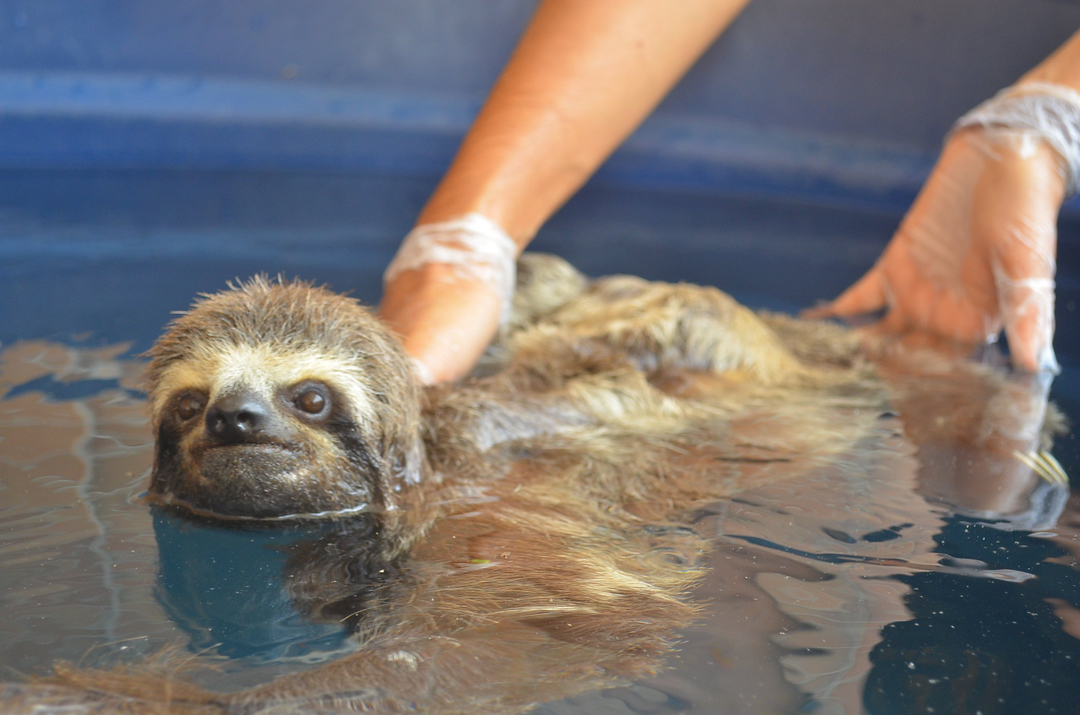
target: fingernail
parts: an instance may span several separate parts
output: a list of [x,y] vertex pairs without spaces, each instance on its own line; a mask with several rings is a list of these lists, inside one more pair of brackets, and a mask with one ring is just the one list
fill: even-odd
[[1046,345],[1043,349],[1039,351],[1037,362],[1038,370],[1051,373],[1056,375],[1060,373],[1061,369],[1051,345]]
[[803,309],[799,314],[799,317],[805,319],[815,319],[827,317],[831,317],[831,313],[830,309],[832,304],[831,302],[821,302],[811,307]]
[[421,384],[427,386],[436,384],[434,375],[430,368],[416,357],[410,356],[410,362],[412,366],[414,375]]

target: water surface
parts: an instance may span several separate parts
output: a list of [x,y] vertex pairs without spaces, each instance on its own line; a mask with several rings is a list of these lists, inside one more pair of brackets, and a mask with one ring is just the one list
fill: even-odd
[[[428,187],[425,182],[379,177],[24,172],[0,177],[11,190],[0,214],[0,605],[0,664],[13,674],[44,674],[60,658],[91,667],[138,661],[163,651],[189,662],[190,676],[209,687],[231,691],[333,662],[357,648],[344,626],[307,619],[283,593],[290,548],[325,534],[219,528],[153,512],[140,501],[153,454],[139,379],[143,352],[169,317],[199,291],[219,289],[228,278],[264,271],[303,275],[374,300],[380,271]],[[929,433],[912,440],[902,411],[880,418],[873,439],[829,466],[703,508],[694,528],[711,542],[707,574],[691,596],[703,609],[658,676],[550,700],[539,713],[913,713],[1075,713],[1080,654],[1080,495],[1023,471],[1009,456],[986,454]],[[720,285],[752,305],[792,309],[834,292],[872,261],[896,218],[863,211],[689,195],[659,196],[595,189],[557,218],[538,246],[556,250],[592,273],[623,271]],[[1072,239],[1063,232],[1058,351],[1066,370],[1049,395],[1068,416],[1080,415],[1075,309],[1078,293]],[[1044,387],[1016,383],[995,414],[1029,415],[1041,401]],[[1069,434],[1053,450],[1068,473],[1080,473],[1079,442]],[[955,399],[910,406],[925,425],[935,409],[958,407]],[[976,413],[995,397],[956,388]]]

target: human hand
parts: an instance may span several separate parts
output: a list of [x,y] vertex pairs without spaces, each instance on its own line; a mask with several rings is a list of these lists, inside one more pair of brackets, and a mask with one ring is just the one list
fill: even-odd
[[431,263],[414,270],[404,271],[387,283],[379,309],[380,315],[401,338],[406,351],[414,360],[418,378],[424,384],[455,380],[467,374],[498,330],[502,299],[486,283],[460,275],[452,265]]
[[877,263],[866,275],[830,304],[807,312],[808,317],[850,316],[888,308],[879,328],[892,332],[926,330],[965,343],[993,341],[1004,327],[1015,366],[1028,370],[1057,370],[1051,343],[1054,329],[1054,285],[1057,213],[1065,195],[1066,179],[1060,154],[1031,131],[1000,128],[969,127],[952,134],[923,189]]
[[458,219],[420,226],[408,235],[386,273],[386,283],[379,314],[401,338],[406,352],[413,358],[418,379],[424,384],[455,380],[467,375],[490,342],[507,312],[514,285],[517,246],[494,222],[475,213]]

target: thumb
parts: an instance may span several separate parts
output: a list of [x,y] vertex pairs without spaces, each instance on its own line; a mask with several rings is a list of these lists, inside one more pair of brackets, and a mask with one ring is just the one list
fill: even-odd
[[823,305],[808,309],[802,312],[802,317],[812,319],[835,317],[847,317],[874,312],[887,306],[887,292],[879,263],[869,270],[866,274],[834,300]]

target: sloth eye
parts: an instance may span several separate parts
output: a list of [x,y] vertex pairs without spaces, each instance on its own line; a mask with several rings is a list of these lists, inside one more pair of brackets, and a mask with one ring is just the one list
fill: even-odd
[[191,419],[200,414],[203,408],[203,401],[199,396],[189,393],[180,398],[177,404],[176,411],[177,416],[182,420],[186,421]]
[[280,398],[284,406],[291,409],[300,417],[306,420],[313,420],[322,421],[330,416],[334,399],[333,392],[329,386],[321,381],[311,380],[303,380],[287,388],[280,393]]
[[313,389],[309,389],[300,394],[296,400],[297,406],[304,411],[311,414],[316,414],[322,411],[325,407],[326,401],[323,395],[318,391]]
[[324,394],[319,390],[315,388],[308,388],[299,393],[293,401],[299,409],[304,412],[313,415],[323,412],[327,404],[327,400]]

